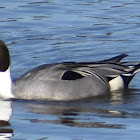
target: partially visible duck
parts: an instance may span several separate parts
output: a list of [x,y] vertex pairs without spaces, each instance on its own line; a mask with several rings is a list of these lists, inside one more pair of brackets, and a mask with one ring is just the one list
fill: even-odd
[[10,72],[10,58],[8,49],[4,42],[0,40],[0,96],[7,98],[29,99],[30,100],[74,100],[81,99],[95,96],[104,95],[112,91],[121,89],[127,87],[134,76],[140,69],[140,63],[136,63],[131,65],[127,62],[123,63],[119,61],[128,55],[122,54],[117,56],[110,59],[100,61],[90,62],[67,62],[41,65],[29,71],[23,75],[12,82]]

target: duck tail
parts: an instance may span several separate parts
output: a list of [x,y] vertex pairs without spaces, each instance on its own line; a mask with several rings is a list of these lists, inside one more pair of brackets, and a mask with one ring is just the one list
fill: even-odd
[[138,72],[140,71],[140,61],[138,64],[134,66],[135,68],[133,72],[134,75]]
[[128,67],[132,67],[132,71],[129,72],[121,75],[121,76],[123,79],[125,86],[128,86],[130,82],[135,75],[136,73],[140,71],[140,62],[136,64],[132,66],[132,65]]

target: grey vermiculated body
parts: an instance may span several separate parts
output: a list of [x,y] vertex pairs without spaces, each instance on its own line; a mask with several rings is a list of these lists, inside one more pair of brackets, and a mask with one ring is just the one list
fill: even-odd
[[[96,96],[104,94],[109,92],[109,85],[106,78],[102,77],[104,81],[98,79],[97,75],[83,77],[76,80],[62,80],[62,76],[66,70],[64,69],[69,69],[66,63],[61,63],[63,64],[45,65],[41,67],[36,68],[32,71],[30,71],[14,82],[14,92],[15,96],[19,98],[32,99],[39,99],[58,100],[69,100],[80,99],[92,96]],[[71,65],[69,62],[68,65],[70,64]]]

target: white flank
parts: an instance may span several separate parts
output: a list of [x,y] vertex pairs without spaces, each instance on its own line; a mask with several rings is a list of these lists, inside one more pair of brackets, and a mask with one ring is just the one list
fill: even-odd
[[10,73],[10,67],[4,72],[0,72],[0,96],[4,98],[13,98],[14,97],[12,93],[12,83]]
[[124,87],[124,82],[121,76],[119,76],[109,81],[110,89],[110,91],[114,91],[117,90],[125,88]]

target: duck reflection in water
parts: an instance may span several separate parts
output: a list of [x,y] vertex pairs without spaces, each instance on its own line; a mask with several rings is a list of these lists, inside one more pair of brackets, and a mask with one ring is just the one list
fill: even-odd
[[28,104],[28,112],[36,114],[46,115],[44,119],[39,119],[39,117],[31,119],[31,118],[26,119],[28,120],[32,123],[41,123],[46,124],[44,123],[53,124],[59,124],[73,127],[90,128],[112,128],[123,129],[124,127],[123,125],[119,124],[112,124],[105,122],[101,119],[97,119],[99,116],[99,118],[110,117],[125,117],[125,113],[120,111],[121,112],[102,108],[90,107],[88,106],[86,101],[78,101],[78,103],[74,102],[58,102],[36,103]]
[[12,135],[13,131],[14,130],[10,129],[10,125],[11,126],[9,122],[10,118],[12,114],[12,112],[11,101],[8,101],[0,100],[0,140],[9,140]]

